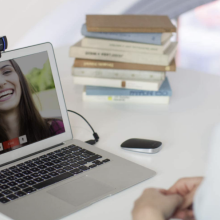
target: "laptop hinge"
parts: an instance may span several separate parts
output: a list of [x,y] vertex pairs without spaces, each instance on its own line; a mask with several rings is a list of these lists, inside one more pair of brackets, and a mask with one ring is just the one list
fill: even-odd
[[46,149],[38,151],[34,153],[27,155],[23,157],[21,157],[12,161],[2,164],[0,166],[1,167],[11,164],[18,161],[22,160],[31,156],[37,155],[38,154],[49,150],[63,145],[66,144],[64,142],[59,144],[58,144],[50,147]]

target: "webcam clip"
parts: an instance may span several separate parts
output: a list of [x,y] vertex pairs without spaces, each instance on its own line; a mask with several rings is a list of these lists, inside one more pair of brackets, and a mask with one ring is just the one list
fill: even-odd
[[5,51],[7,49],[8,45],[7,37],[6,36],[2,36],[1,38],[0,36],[0,59],[1,57],[1,53]]

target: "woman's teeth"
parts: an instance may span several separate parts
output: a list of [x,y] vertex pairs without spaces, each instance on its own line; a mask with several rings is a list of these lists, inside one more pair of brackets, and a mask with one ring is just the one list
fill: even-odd
[[0,98],[1,98],[5,96],[13,94],[13,90],[7,90],[3,92],[0,92]]

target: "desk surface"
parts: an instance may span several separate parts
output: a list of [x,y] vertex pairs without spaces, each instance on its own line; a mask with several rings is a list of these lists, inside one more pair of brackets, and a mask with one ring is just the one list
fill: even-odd
[[[82,86],[73,85],[71,77],[62,78],[62,82],[67,105],[67,108],[74,110],[82,114],[94,127],[100,136],[100,140],[95,146],[156,171],[157,175],[153,178],[137,185],[120,193],[95,204],[63,219],[68,220],[75,218],[73,220],[101,219],[110,220],[114,219],[127,220],[131,219],[130,213],[132,209],[134,200],[139,196],[146,187],[153,187],[168,188],[179,178],[188,176],[198,176],[204,174],[205,164],[211,136],[213,128],[219,123],[220,119],[219,111],[220,107],[219,97],[220,93],[220,77],[182,69],[178,69],[176,73],[167,73],[173,90],[173,94],[170,104],[166,106],[158,105],[135,105],[124,103],[104,103],[82,102]],[[157,140],[163,142],[163,149],[158,154],[150,155],[130,152],[121,149],[119,144],[130,138],[143,138]],[[70,113],[70,119],[74,137],[84,141],[92,138],[92,132],[83,120],[77,116]]]
[[[138,197],[146,187],[153,187],[168,188],[179,178],[187,176],[197,176],[204,175],[205,163],[212,131],[215,126],[220,122],[220,104],[219,100],[220,92],[220,77],[192,71],[180,69],[175,73],[167,73],[173,92],[170,104],[166,106],[160,105],[135,105],[124,103],[102,103],[82,102],[82,86],[73,85],[70,73],[71,64],[69,59],[65,62],[64,58],[59,55],[58,60],[59,71],[61,74],[61,80],[68,110],[69,109],[74,110],[82,114],[91,124],[100,136],[100,141],[94,146],[103,149],[119,156],[156,171],[157,175],[151,179],[139,184],[120,193],[96,203],[87,208],[82,210],[63,219],[64,220],[86,220],[90,219],[103,220],[110,220],[114,219],[127,220],[131,219],[131,212],[134,200]],[[163,142],[163,148],[158,154],[150,155],[125,151],[120,148],[120,144],[130,138],[143,138],[157,140]],[[69,113],[74,138],[84,141],[92,138],[92,132],[86,123],[79,116]]]

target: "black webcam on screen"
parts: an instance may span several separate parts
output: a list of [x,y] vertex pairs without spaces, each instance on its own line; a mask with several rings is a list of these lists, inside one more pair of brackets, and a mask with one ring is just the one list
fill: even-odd
[[1,38],[0,36],[0,58],[1,56],[1,52],[3,52],[7,49],[8,45],[7,37],[6,36],[2,36]]

